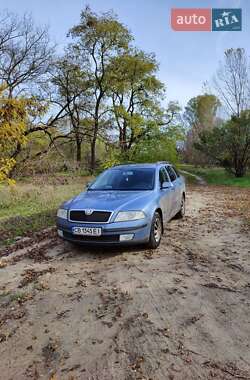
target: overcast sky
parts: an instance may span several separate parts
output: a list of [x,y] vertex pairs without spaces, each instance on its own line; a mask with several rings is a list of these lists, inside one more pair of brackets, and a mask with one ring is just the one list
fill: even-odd
[[[249,55],[250,27],[250,0],[244,0],[134,0],[12,0],[0,0],[1,9],[8,9],[21,15],[25,12],[31,12],[37,24],[49,24],[51,35],[62,48],[67,41],[66,35],[69,28],[78,23],[81,10],[88,4],[96,12],[113,9],[118,16],[120,21],[127,25],[135,37],[136,45],[148,52],[154,52],[160,65],[160,79],[167,85],[167,100],[178,100],[182,106],[192,97],[200,93],[204,82],[211,79],[216,70],[226,48],[233,47],[244,47]],[[242,32],[176,32],[171,30],[170,23],[170,10],[175,7],[230,8],[242,8],[243,28]]]

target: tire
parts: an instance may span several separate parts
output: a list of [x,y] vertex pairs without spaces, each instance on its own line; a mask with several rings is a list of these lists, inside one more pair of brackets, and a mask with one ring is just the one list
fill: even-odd
[[185,197],[186,196],[182,195],[181,206],[180,211],[176,214],[176,218],[178,219],[182,219],[185,215]]
[[156,211],[154,214],[151,225],[150,235],[148,245],[147,243],[148,248],[152,249],[156,249],[160,244],[163,231],[162,220],[160,213]]

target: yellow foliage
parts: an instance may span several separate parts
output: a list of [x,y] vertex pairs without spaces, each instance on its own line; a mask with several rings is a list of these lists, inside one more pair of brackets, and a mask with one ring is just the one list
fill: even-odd
[[[0,183],[6,180],[8,180],[8,175],[14,166],[15,164],[15,160],[11,158],[0,158]],[[1,156],[1,152],[0,154]]]
[[9,174],[11,170],[15,165],[15,160],[11,158],[11,154],[15,149],[18,144],[23,145],[26,141],[25,132],[28,120],[28,116],[27,107],[30,106],[30,102],[26,99],[20,98],[16,99],[8,98],[5,94],[5,90],[3,86],[0,86],[0,182],[7,180],[11,185],[13,181],[8,181],[8,178]]

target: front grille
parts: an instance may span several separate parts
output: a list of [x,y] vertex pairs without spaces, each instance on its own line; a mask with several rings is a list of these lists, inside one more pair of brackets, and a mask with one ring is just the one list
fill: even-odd
[[69,217],[71,221],[80,222],[97,222],[95,223],[102,222],[106,222],[109,220],[111,213],[112,212],[100,211],[92,211],[94,212],[90,215],[86,215],[84,210],[72,210],[71,212],[70,210],[70,215]]
[[75,235],[65,231],[64,230],[63,235],[64,237],[70,239],[81,242],[104,242],[102,243],[109,242],[114,242],[119,241],[119,235],[110,235],[92,236],[87,236]]

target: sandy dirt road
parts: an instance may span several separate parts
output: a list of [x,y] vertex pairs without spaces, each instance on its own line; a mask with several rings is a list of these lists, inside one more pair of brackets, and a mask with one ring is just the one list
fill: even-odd
[[37,242],[25,244],[7,256],[0,259],[0,380],[43,379],[125,380],[210,379],[250,379],[250,233],[242,229],[242,221],[231,214],[226,205],[226,196],[220,189],[216,191],[207,187],[195,187],[188,192],[187,215],[184,220],[173,220],[167,225],[161,246],[155,252],[141,248],[118,250],[88,251],[62,242],[52,235]]

